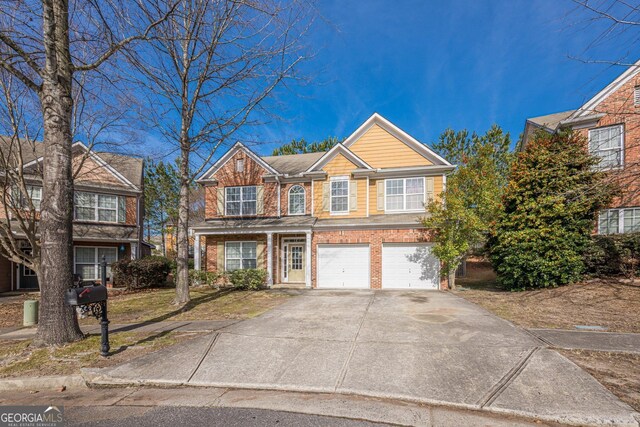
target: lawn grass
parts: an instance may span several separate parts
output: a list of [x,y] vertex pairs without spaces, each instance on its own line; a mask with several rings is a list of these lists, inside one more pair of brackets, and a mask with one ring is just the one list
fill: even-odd
[[[183,307],[174,306],[172,302],[175,295],[175,288],[148,289],[129,292],[118,291],[110,293],[108,303],[108,317],[112,324],[167,321],[208,320],[224,320],[229,319],[240,320],[254,317],[267,311],[287,300],[291,296],[284,291],[270,290],[261,290],[255,291],[237,290],[229,288],[217,289],[209,287],[195,287],[190,289],[191,301]],[[28,294],[18,301],[2,303],[0,299],[0,328],[22,326],[22,319],[23,301],[27,299],[38,299],[40,294]],[[98,323],[92,316],[80,320],[80,325],[92,325]]]
[[197,335],[193,333],[164,332],[151,335],[141,332],[117,332],[110,334],[111,355],[106,358],[100,356],[100,335],[90,335],[85,339],[59,347],[43,348],[31,347],[31,340],[21,341],[0,341],[0,378],[31,376],[64,375],[79,374],[82,367],[104,367],[124,362],[152,351],[176,344]]
[[467,290],[457,290],[456,294],[482,306],[497,315],[523,327],[532,328],[544,328],[576,330],[575,325],[601,326],[612,332],[621,332],[640,333],[640,284],[631,284],[614,278],[606,280],[592,280],[555,288],[515,292],[504,290],[498,286],[488,263],[480,261],[467,265],[468,277],[457,280],[457,284]]

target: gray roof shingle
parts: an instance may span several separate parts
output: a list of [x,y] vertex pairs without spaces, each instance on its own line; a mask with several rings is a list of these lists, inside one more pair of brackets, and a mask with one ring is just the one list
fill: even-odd
[[322,157],[327,152],[315,152],[313,153],[309,153],[289,155],[273,156],[269,156],[261,157],[263,160],[280,173],[285,174],[294,175],[305,171]]
[[561,112],[530,118],[527,120],[539,126],[544,127],[553,131],[557,129],[561,121],[565,120],[573,114],[577,110],[571,110],[567,111]]

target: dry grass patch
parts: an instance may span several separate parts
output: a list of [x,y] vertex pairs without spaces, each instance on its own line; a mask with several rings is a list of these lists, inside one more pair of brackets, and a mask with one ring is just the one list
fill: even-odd
[[565,356],[589,373],[614,394],[636,410],[640,412],[640,355],[627,353],[603,352],[580,350],[558,350]]
[[640,285],[628,283],[613,279],[609,280],[595,280],[555,288],[517,292],[506,291],[499,288],[496,284],[487,262],[468,269],[468,278],[458,280],[458,284],[469,290],[455,292],[459,295],[480,305],[499,316],[526,328],[546,328],[575,330],[576,325],[604,326],[610,331],[640,333]]
[[15,327],[22,326],[23,318],[23,309],[24,301],[29,300],[39,300],[40,296],[39,292],[35,293],[27,293],[22,295],[5,297],[5,296],[0,297],[0,328]]
[[[172,304],[175,294],[175,289],[150,289],[133,293],[123,293],[109,298],[109,320],[113,323],[132,323],[166,321],[208,320],[245,319],[254,317],[277,306],[288,299],[289,295],[283,292],[266,290],[254,291],[248,291],[229,289],[216,289],[208,287],[191,288],[191,300],[185,307],[177,307]],[[82,324],[89,324],[96,319],[82,319]]]
[[59,347],[45,348],[35,348],[30,346],[30,341],[0,341],[0,377],[37,376],[78,374],[81,368],[90,367],[103,367],[125,362],[141,355],[193,338],[197,334],[189,333],[163,332],[150,336],[144,333],[126,332],[110,334],[111,355],[106,358],[100,356],[100,335],[90,335],[85,339]]

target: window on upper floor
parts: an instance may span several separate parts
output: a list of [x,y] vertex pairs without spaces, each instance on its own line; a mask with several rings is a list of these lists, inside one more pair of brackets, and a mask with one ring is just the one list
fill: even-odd
[[27,193],[26,196],[17,186],[13,188],[12,193],[12,205],[16,208],[30,209],[29,200],[30,199],[32,203],[35,210],[39,211],[41,207],[42,195],[42,187],[33,185],[25,185]]
[[636,106],[640,106],[640,86],[636,86],[634,89],[634,105]]
[[623,125],[616,125],[599,128],[589,130],[589,151],[594,155],[600,158],[600,162],[599,167],[605,169],[615,168],[623,166],[623,150],[624,144],[623,129]]
[[257,211],[257,186],[247,186],[243,187],[225,187],[225,215],[231,215],[229,216],[255,215]]
[[126,198],[122,196],[77,191],[74,196],[75,202],[74,211],[76,220],[118,223],[124,223],[126,220]]
[[349,209],[349,181],[348,177],[341,177],[333,179],[330,183],[330,213],[348,213]]
[[632,208],[612,209],[601,211],[598,218],[598,234],[608,234],[623,233],[640,232],[640,207],[634,207]]
[[422,176],[417,178],[411,178],[389,179],[385,179],[385,211],[411,211],[424,210],[425,198],[425,182]]
[[289,189],[288,198],[288,211],[289,215],[303,215],[305,212],[305,192],[304,188],[300,185],[294,185]]
[[236,162],[236,172],[244,172],[244,159],[237,159]]

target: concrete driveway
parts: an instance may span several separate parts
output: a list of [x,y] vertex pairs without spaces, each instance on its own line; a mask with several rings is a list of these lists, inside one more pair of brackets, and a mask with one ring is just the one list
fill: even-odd
[[353,394],[479,409],[530,416],[544,420],[585,424],[639,425],[632,409],[620,401],[584,371],[525,331],[454,295],[432,291],[306,291],[282,305],[256,318],[231,325],[216,332],[140,358],[129,363],[88,373],[93,383],[158,384],[270,389]]

